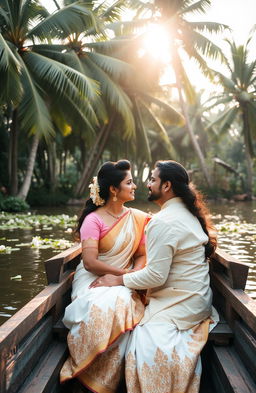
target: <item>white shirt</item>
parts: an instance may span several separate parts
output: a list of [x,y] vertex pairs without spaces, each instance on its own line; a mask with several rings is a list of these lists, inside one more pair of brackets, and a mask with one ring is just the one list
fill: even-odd
[[146,308],[144,317],[141,322],[141,325],[150,320],[166,320],[175,323],[180,330],[187,329],[195,325],[210,316],[212,311],[211,303],[212,297],[209,276],[209,266],[205,256],[205,245],[208,241],[208,237],[204,232],[199,221],[186,207],[180,198],[175,197],[167,201],[162,207],[161,211],[154,215],[148,224],[146,230],[146,242],[147,264],[142,270],[124,275],[123,280],[126,287],[137,289],[144,289],[151,288],[148,294],[149,303]]

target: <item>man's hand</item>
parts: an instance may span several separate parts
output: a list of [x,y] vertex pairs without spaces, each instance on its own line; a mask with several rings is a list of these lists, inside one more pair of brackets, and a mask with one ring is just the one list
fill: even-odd
[[104,286],[109,287],[123,285],[123,275],[117,276],[110,274],[106,274],[106,275],[99,277],[90,284],[89,288],[101,287]]

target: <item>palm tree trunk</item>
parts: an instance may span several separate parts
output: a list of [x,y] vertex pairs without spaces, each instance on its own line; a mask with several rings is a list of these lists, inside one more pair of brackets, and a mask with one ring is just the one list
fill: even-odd
[[16,109],[14,109],[12,115],[12,122],[10,130],[10,146],[9,167],[9,173],[10,193],[11,195],[16,196],[18,191],[18,120],[17,116],[18,114]]
[[248,141],[249,131],[248,112],[246,106],[243,106],[242,118],[243,120],[243,131],[245,146],[245,152],[247,171],[247,181],[246,183],[247,187],[246,193],[247,191],[247,199],[252,200],[253,188],[253,161],[250,153],[249,146],[249,139]]
[[179,97],[179,100],[181,108],[182,113],[185,119],[185,127],[189,135],[194,149],[199,161],[204,177],[207,183],[208,187],[212,187],[211,177],[202,152],[191,125],[186,104],[183,97],[182,86],[179,75],[179,73],[174,68],[176,80]]
[[18,196],[20,198],[24,200],[26,200],[30,187],[34,168],[36,156],[37,151],[39,142],[39,137],[36,133],[33,138],[32,145],[31,147],[27,165],[26,174],[22,185],[19,191]]
[[253,161],[249,153],[248,148],[245,144],[246,167],[247,165],[247,198],[248,200],[252,200],[253,188]]
[[98,165],[99,160],[103,152],[111,130],[114,119],[114,114],[110,119],[109,123],[103,126],[100,131],[95,142],[83,171],[80,179],[75,190],[75,197],[81,197],[84,193],[88,186],[92,176],[95,170]]
[[48,156],[48,164],[49,176],[50,190],[53,191],[56,189],[56,143],[52,141],[48,144],[47,148]]

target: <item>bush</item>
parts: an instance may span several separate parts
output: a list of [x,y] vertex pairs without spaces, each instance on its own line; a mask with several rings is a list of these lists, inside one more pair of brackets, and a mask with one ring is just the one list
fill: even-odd
[[63,191],[59,189],[54,190],[56,191],[51,191],[43,187],[39,188],[33,188],[29,191],[28,198],[27,198],[30,205],[35,207],[46,206],[54,206],[65,205],[70,197],[69,193],[67,191]]
[[8,212],[20,212],[25,211],[29,209],[29,205],[23,200],[19,198],[15,197],[7,197],[0,202],[1,203],[0,208],[1,206],[1,210]]

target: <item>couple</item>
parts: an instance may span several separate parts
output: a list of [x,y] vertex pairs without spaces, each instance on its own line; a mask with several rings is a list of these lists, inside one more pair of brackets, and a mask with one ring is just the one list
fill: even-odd
[[[207,340],[209,329],[217,318],[212,311],[208,259],[216,247],[216,238],[212,231],[212,227],[207,210],[200,195],[189,182],[189,177],[183,166],[174,161],[157,161],[148,185],[150,201],[155,201],[162,209],[150,219],[148,215],[136,209],[126,208],[123,203],[133,200],[136,187],[131,176],[130,163],[124,159],[116,163],[110,162],[103,164],[91,187],[90,197],[79,220],[77,229],[82,245],[82,260],[76,270],[73,283],[72,302],[66,309],[63,322],[69,329],[68,342],[70,354],[61,371],[61,382],[75,377],[91,391],[101,393],[115,393],[125,368],[127,393],[193,393],[199,390],[201,370],[200,353]],[[146,299],[143,292],[139,290],[147,290]]]

